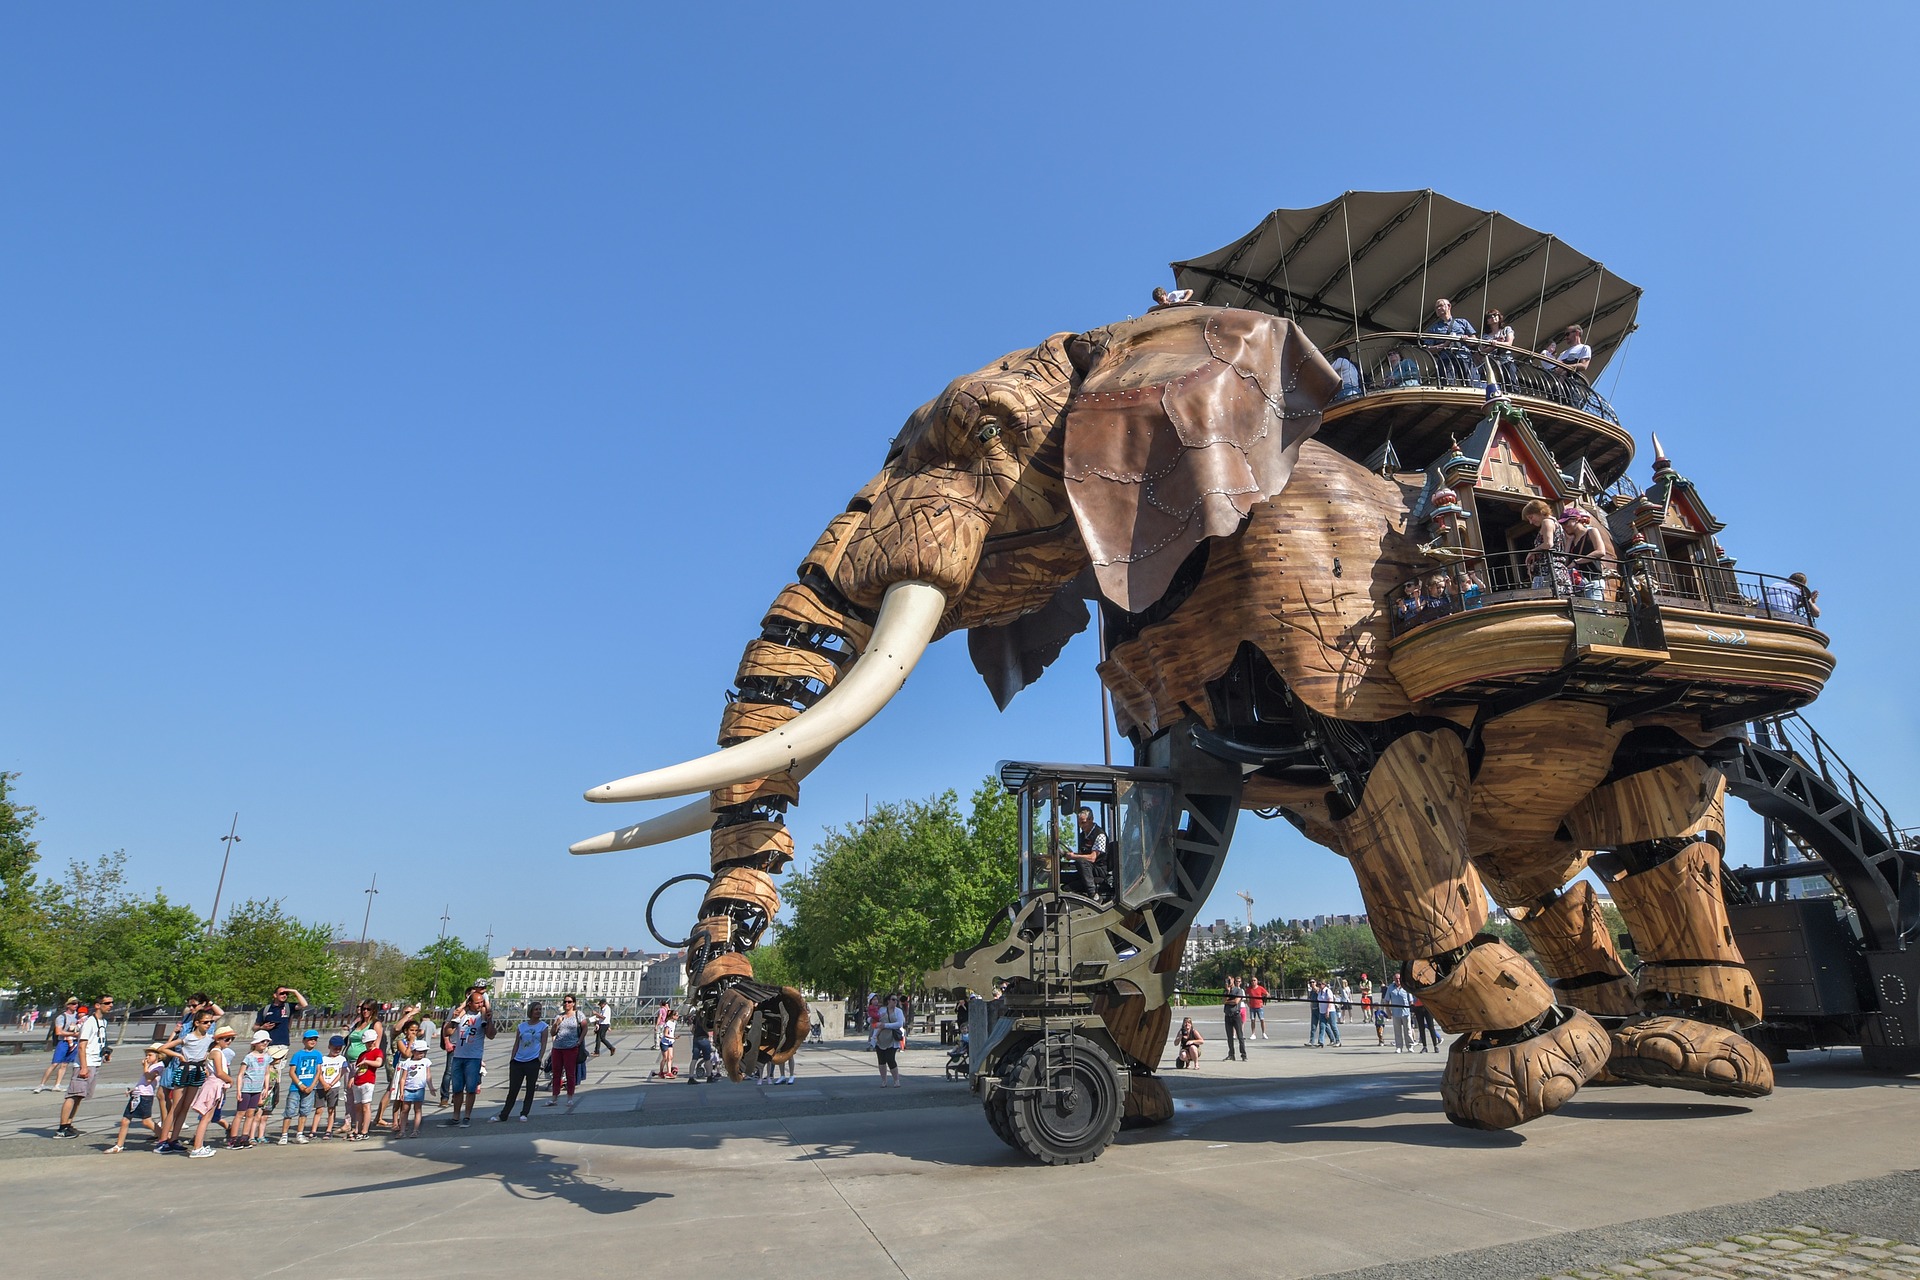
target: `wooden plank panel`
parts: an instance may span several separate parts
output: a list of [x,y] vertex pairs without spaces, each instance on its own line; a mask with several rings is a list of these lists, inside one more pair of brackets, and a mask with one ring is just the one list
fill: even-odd
[[1485,890],[1467,858],[1468,766],[1464,749],[1454,732],[1411,732],[1394,741],[1381,756],[1368,779],[1359,810],[1336,824],[1341,850],[1354,865],[1371,925],[1384,950],[1399,960],[1423,959],[1466,944],[1488,919]]
[[1696,757],[1665,764],[1598,787],[1569,812],[1566,823],[1577,842],[1587,849],[1611,849],[1630,843],[1677,836],[1691,829],[1708,811],[1724,780],[1717,770]]
[[1208,713],[1204,686],[1224,673],[1241,641],[1253,641],[1300,698],[1319,711],[1348,719],[1375,721],[1406,713],[1411,707],[1387,669],[1386,618],[1376,602],[1423,563],[1404,533],[1408,493],[1317,442],[1306,442],[1286,489],[1253,510],[1239,535],[1211,543],[1207,572],[1197,590],[1167,619],[1115,648],[1100,668],[1103,680],[1130,721],[1154,730],[1176,718],[1184,701],[1205,719]]
[[1564,601],[1543,600],[1492,604],[1412,628],[1391,642],[1391,671],[1409,698],[1419,702],[1461,686],[1490,679],[1521,677],[1557,671],[1567,663],[1575,629]]
[[747,645],[735,676],[735,685],[756,677],[767,677],[816,680],[830,687],[839,676],[839,667],[826,654],[813,650],[788,646],[765,640],[754,640]]
[[1482,731],[1484,755],[1474,778],[1470,828],[1470,849],[1476,852],[1518,847],[1535,848],[1551,845],[1569,809],[1603,779],[1628,723],[1607,726],[1608,708],[1597,704],[1556,700],[1537,704],[1487,722]]

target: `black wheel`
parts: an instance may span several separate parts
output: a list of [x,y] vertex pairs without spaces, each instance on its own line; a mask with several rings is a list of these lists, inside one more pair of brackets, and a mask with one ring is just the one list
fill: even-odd
[[1096,1043],[1076,1035],[1037,1043],[1022,1056],[1012,1074],[1018,1089],[1007,1094],[1006,1115],[1016,1149],[1050,1166],[1085,1163],[1095,1159],[1112,1142],[1119,1129],[1123,1113],[1124,1085],[1113,1061]]
[[1011,1148],[1017,1151],[1022,1149],[1013,1135],[1007,1112],[1007,1095],[1003,1092],[997,1091],[983,1104],[987,1121],[994,1134]]

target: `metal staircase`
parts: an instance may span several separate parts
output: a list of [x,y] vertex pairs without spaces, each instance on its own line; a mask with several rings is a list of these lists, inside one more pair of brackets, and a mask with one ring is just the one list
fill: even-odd
[[[1729,878],[1745,889],[1731,906],[1732,919],[1769,1009],[1764,1038],[1780,1049],[1849,1042],[1861,1044],[1869,1066],[1902,1071],[1920,1070],[1920,849],[1914,831],[1897,826],[1886,807],[1824,739],[1797,713],[1755,720],[1737,752],[1720,763],[1732,793],[1749,804],[1768,823],[1764,866],[1729,869]],[[1784,882],[1822,876],[1836,888],[1839,897],[1788,898],[1781,893]]]

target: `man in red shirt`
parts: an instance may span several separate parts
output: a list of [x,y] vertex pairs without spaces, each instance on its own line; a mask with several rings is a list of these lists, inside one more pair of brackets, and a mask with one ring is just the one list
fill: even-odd
[[1267,1038],[1264,1020],[1264,1004],[1269,992],[1257,976],[1247,992],[1250,1015],[1249,1034],[1255,1035],[1262,1040]]

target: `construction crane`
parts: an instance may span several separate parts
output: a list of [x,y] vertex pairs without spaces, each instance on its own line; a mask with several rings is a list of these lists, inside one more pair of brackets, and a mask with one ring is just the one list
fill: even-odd
[[1249,940],[1251,938],[1255,928],[1253,911],[1254,899],[1251,894],[1243,890],[1238,892],[1236,896],[1242,899],[1246,907]]

